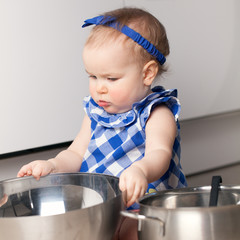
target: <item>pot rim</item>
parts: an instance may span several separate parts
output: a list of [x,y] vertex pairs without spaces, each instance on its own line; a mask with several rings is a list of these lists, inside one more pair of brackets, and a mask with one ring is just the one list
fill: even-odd
[[[171,196],[171,195],[175,196],[185,194],[193,194],[201,192],[203,193],[208,191],[210,195],[211,188],[210,184],[206,186],[188,187],[185,188],[162,190],[156,192],[150,193],[138,199],[137,203],[140,205],[140,210],[146,208],[150,208],[153,210],[160,210],[160,209],[164,211],[194,211],[198,210],[205,211],[218,211],[222,210],[224,211],[228,209],[235,209],[240,210],[240,204],[236,204],[236,205],[232,204],[220,206],[216,206],[190,207],[181,207],[169,208],[161,206],[156,206],[145,204],[142,202],[146,199],[158,196],[168,195]],[[219,185],[220,191],[228,191],[235,190],[240,193],[240,185],[221,185],[220,187]]]
[[[117,180],[118,179],[120,179],[117,177],[112,175],[97,173],[78,172],[65,172],[61,173],[52,173],[45,176],[43,176],[38,180],[36,181],[40,181],[41,179],[48,178],[52,176],[56,176],[73,175],[71,176],[76,175],[93,175],[97,176],[110,177]],[[19,177],[11,178],[3,180],[0,181],[0,185],[6,182],[19,181],[30,179],[36,179],[32,176],[25,176],[23,177]]]
[[[32,176],[28,176],[21,178],[15,177],[17,178],[12,178],[0,181],[0,199],[1,201],[1,196],[4,197],[4,185],[13,184],[16,182],[19,184],[26,182],[28,182],[28,187],[26,191],[37,188],[42,188],[69,185],[67,184],[63,184],[59,182],[58,181],[58,177],[61,181],[61,178],[68,177],[81,176],[85,177],[85,176],[90,178],[91,177],[95,178],[96,177],[106,178],[108,180],[114,180],[114,182],[118,183],[119,179],[118,177],[110,175],[97,173],[85,173],[77,172],[71,173],[65,172],[67,173],[53,173],[42,177],[38,180],[37,180]],[[7,221],[7,219],[11,219],[9,220],[15,219],[19,220],[27,218],[54,218],[66,215],[73,213],[81,212],[85,211],[89,211],[89,209],[97,209],[100,207],[98,206],[103,206],[107,205],[120,198],[121,203],[123,206],[122,193],[119,188],[119,191],[115,192],[115,197],[107,199],[104,201],[95,205],[79,209],[70,210],[64,213],[55,214],[47,216],[43,216],[37,215],[30,216],[10,217],[0,217],[0,222],[3,221]],[[54,184],[50,186],[44,186],[52,180],[54,180],[54,181],[50,183]],[[6,196],[11,195],[11,194],[6,194],[8,195]]]

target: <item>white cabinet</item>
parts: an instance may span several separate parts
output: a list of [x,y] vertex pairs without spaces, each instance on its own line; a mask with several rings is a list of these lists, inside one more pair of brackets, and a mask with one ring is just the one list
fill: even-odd
[[81,26],[86,18],[90,18],[103,12],[123,6],[123,2],[119,0],[90,0],[86,1],[72,0],[0,0],[0,7],[0,129],[0,154],[1,154],[64,142],[72,140],[79,131],[83,114],[82,100],[84,96],[88,95],[88,79],[83,66],[81,58],[82,50],[85,40],[90,28],[82,29]]
[[182,106],[181,119],[189,119],[240,109],[240,43],[240,17],[239,13],[240,9],[240,0],[173,0],[125,0],[125,6],[136,6],[148,10],[162,22],[166,28],[170,44],[170,55],[167,61],[169,64],[169,71],[162,81],[162,85],[172,88],[177,88]]

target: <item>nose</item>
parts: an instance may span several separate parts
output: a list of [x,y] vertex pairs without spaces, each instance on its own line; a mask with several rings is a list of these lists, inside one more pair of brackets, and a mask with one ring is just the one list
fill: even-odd
[[105,83],[104,84],[104,80],[102,80],[98,79],[96,89],[97,92],[101,94],[106,93],[107,93],[107,87]]

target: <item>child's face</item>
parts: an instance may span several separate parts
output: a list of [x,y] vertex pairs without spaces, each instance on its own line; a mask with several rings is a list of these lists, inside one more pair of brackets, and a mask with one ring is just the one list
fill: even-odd
[[136,63],[136,58],[132,57],[127,48],[121,43],[115,44],[111,43],[97,48],[91,48],[91,46],[85,46],[83,53],[83,59],[86,71],[89,75],[89,87],[90,93],[95,102],[109,113],[122,113],[131,109],[133,103],[139,101],[148,95],[150,90],[150,86],[144,84],[144,73],[143,69],[137,61]]

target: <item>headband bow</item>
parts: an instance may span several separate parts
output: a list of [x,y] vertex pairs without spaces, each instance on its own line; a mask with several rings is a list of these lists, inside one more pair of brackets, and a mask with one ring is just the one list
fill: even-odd
[[119,23],[117,23],[115,18],[110,16],[105,17],[103,16],[98,16],[93,18],[85,20],[83,26],[82,24],[82,28],[92,25],[103,25],[111,27],[121,32],[132,39],[137,43],[143,47],[149,53],[157,59],[162,66],[165,63],[166,59],[162,53],[157,50],[157,48],[146,39],[137,32],[125,25],[124,26],[120,28]]

